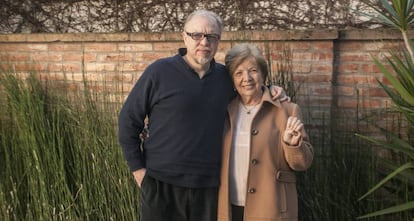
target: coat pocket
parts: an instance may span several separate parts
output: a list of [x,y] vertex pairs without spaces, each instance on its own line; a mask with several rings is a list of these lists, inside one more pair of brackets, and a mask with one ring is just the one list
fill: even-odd
[[292,197],[296,197],[296,192],[292,192],[292,186],[294,187],[296,184],[296,176],[294,172],[290,171],[283,170],[279,170],[276,174],[276,178],[279,188],[278,187],[279,206],[279,210],[282,214],[286,213],[290,210],[292,210],[292,208],[288,208],[292,206],[291,202],[292,198]]
[[276,177],[277,181],[291,183],[295,183],[296,181],[296,176],[294,172],[290,171],[283,170],[279,170],[278,172],[277,170]]

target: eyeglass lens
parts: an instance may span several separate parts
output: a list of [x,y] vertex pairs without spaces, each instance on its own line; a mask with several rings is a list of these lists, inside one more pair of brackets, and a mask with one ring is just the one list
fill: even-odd
[[201,40],[205,38],[203,37],[206,37],[208,41],[218,41],[218,40],[220,37],[218,35],[214,34],[206,34],[198,32],[194,32],[192,33],[186,32],[188,36],[189,36],[194,40]]

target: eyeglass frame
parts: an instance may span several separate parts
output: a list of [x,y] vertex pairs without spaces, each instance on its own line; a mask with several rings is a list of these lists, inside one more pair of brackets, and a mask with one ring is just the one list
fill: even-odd
[[[220,40],[221,36],[218,34],[207,34],[200,32],[189,32],[185,31],[186,35],[190,37],[194,40],[196,41],[200,41],[204,39],[205,37],[210,42],[218,42]],[[201,34],[201,36],[198,40],[195,36],[195,34]]]

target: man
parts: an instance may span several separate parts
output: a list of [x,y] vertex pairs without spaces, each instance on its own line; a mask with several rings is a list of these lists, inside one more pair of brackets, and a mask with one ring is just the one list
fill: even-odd
[[[146,69],[130,93],[119,115],[119,140],[125,157],[137,183],[141,189],[141,221],[216,221],[217,199],[220,167],[223,126],[227,105],[234,95],[232,82],[224,66],[215,62],[214,58],[222,31],[222,21],[215,13],[204,10],[198,10],[189,15],[185,23],[182,35],[186,48],[179,49],[179,53],[175,56],[157,60]],[[148,116],[149,122],[149,135],[145,141],[145,148],[140,149],[141,140],[139,135],[144,127],[144,119]]]

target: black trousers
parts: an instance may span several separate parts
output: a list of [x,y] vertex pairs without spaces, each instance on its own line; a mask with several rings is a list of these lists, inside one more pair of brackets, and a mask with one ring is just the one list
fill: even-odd
[[232,207],[232,221],[243,221],[244,217],[244,208],[243,206],[239,206],[234,205],[230,206]]
[[141,198],[141,221],[217,221],[218,188],[191,188],[179,187],[159,181],[147,175],[146,175],[142,183],[140,196]]

